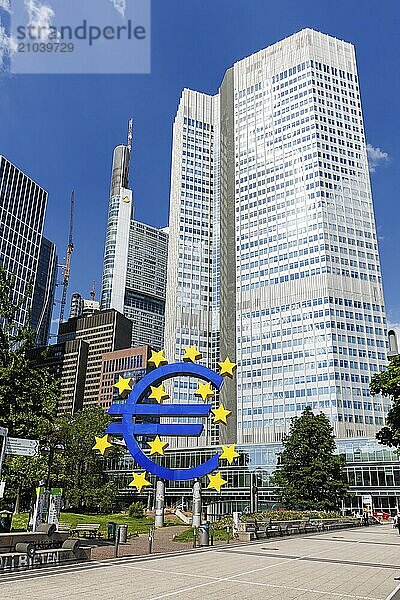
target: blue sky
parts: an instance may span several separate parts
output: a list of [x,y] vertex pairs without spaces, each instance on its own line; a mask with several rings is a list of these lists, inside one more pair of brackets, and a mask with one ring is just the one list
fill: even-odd
[[0,76],[0,152],[49,191],[49,199],[45,230],[46,236],[56,242],[61,261],[67,244],[69,199],[73,187],[76,195],[75,250],[73,257],[70,290],[88,295],[93,279],[100,288],[112,150],[115,145],[125,142],[128,118],[133,114],[135,121],[131,184],[134,190],[137,218],[155,226],[164,226],[168,222],[171,139],[172,123],[182,87],[188,87],[211,93],[215,92],[226,69],[239,59],[273,43],[305,27],[310,27],[354,43],[357,53],[367,140],[370,145],[388,154],[388,158],[379,160],[372,181],[388,313],[391,322],[400,324],[399,154],[399,74],[400,10],[397,1],[347,0],[326,1],[210,0],[152,0],[152,66],[150,75],[122,75]]

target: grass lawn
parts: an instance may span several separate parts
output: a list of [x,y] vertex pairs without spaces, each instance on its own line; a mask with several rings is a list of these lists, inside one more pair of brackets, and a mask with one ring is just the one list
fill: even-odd
[[[83,524],[94,523],[100,523],[101,526],[100,531],[103,536],[107,535],[107,522],[114,522],[118,525],[124,524],[128,525],[128,533],[147,533],[149,529],[154,523],[153,519],[145,518],[133,518],[124,513],[109,514],[105,515],[91,514],[81,514],[61,512],[60,523],[70,523],[73,529],[79,523]],[[13,516],[12,526],[13,530],[26,530],[28,525],[28,513],[22,513]]]

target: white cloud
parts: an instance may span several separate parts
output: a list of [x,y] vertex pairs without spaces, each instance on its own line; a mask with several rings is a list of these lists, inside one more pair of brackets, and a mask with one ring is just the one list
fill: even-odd
[[53,9],[50,5],[38,2],[37,0],[25,0],[25,6],[27,10],[29,18],[29,26],[35,27],[34,31],[40,41],[46,41],[49,37],[51,32],[54,36],[54,26],[52,26],[52,20],[55,14]]
[[10,0],[0,0],[0,9],[2,9],[10,13],[11,11]]
[[125,17],[126,5],[126,0],[110,0],[115,9],[120,13],[122,17]]
[[368,143],[367,145],[367,149],[369,168],[370,173],[374,173],[377,167],[384,163],[389,161],[389,157],[388,153],[383,151],[378,147],[374,147]]
[[17,50],[17,45],[15,41],[11,36],[7,35],[5,28],[0,24],[0,73],[3,67],[4,70],[4,60]]

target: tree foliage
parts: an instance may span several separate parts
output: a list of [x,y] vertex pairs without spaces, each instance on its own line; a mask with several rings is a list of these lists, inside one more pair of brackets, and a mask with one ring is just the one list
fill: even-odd
[[279,467],[271,479],[271,484],[278,487],[285,505],[289,509],[299,509],[334,510],[341,506],[341,500],[347,495],[347,487],[344,476],[343,469],[345,462],[344,456],[335,454],[336,447],[332,427],[327,417],[323,414],[315,415],[308,406],[300,417],[293,419],[288,433],[283,440],[283,450],[279,455]]
[[36,367],[28,358],[29,351],[35,347],[35,334],[29,323],[21,326],[16,325],[17,315],[27,299],[24,298],[16,304],[13,299],[13,291],[15,283],[15,278],[8,275],[4,268],[0,267],[0,421],[0,426],[6,427],[10,436],[34,438],[42,439],[46,438],[49,425],[54,418],[57,399],[59,392],[58,382],[51,377],[47,369]]
[[[55,457],[51,472],[51,481],[58,486],[63,488],[66,507],[83,511],[98,510],[102,512],[108,512],[115,502],[117,490],[115,483],[111,480],[105,469],[105,459],[97,452],[92,450],[95,440],[95,436],[102,436],[110,421],[108,417],[99,406],[93,406],[84,409],[72,415],[66,415],[57,420],[56,426],[58,434],[53,441],[56,447]],[[117,448],[111,451],[115,457],[119,452]]]
[[[15,457],[8,457],[4,466],[4,477],[6,481],[6,500],[11,509],[17,497],[17,504],[28,510],[33,500],[34,491],[40,481],[44,481],[51,487],[62,487],[66,509],[76,509],[80,512],[88,511],[110,512],[114,506],[117,492],[116,486],[106,471],[104,458],[92,449],[95,441],[95,436],[102,436],[110,420],[100,407],[93,406],[71,415],[67,415],[55,420],[47,441],[41,448],[40,456],[31,458]],[[120,452],[116,447],[112,452],[117,457]]]
[[379,431],[376,436],[380,443],[384,444],[391,447],[400,447],[400,356],[395,356],[390,361],[385,371],[375,374],[372,378],[370,384],[370,390],[373,395],[381,394],[386,397],[390,397],[392,401],[392,406],[387,415],[386,422],[386,426]]
[[103,435],[110,420],[100,407],[96,406],[85,409],[73,415],[66,415],[56,420],[56,408],[60,385],[43,366],[36,366],[29,357],[29,351],[35,347],[35,334],[28,322],[22,326],[16,325],[18,314],[26,301],[26,297],[16,303],[14,299],[15,278],[7,274],[4,268],[0,267],[0,426],[8,428],[8,436],[38,439],[40,443],[40,456],[30,458],[8,456],[5,462],[3,474],[6,481],[6,501],[11,507],[14,502],[28,508],[33,498],[34,491],[40,481],[44,481],[51,486],[64,488],[66,506],[89,510],[110,510],[116,498],[116,487],[105,471],[103,457],[92,450],[96,436]]

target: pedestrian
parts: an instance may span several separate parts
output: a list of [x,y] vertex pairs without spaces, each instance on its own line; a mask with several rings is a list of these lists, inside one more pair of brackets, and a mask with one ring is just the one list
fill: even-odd
[[364,509],[363,514],[363,520],[364,526],[369,526],[369,513],[368,509]]
[[400,536],[400,513],[397,513],[395,517],[394,516],[394,521],[393,526],[397,529]]

